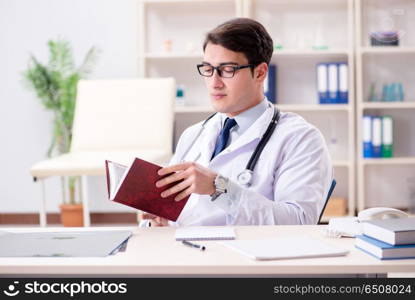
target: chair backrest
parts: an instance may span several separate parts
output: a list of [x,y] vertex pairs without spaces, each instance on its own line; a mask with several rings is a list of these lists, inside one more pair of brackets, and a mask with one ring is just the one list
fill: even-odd
[[78,85],[76,106],[75,110],[71,151],[119,151],[139,149],[156,149],[172,151],[175,89],[175,80],[171,78],[159,78],[157,79],[125,79],[103,80],[81,80]]
[[333,179],[327,195],[327,197],[325,201],[324,205],[322,209],[318,220],[318,224],[320,224],[321,219],[324,213],[324,211],[331,196],[337,183],[335,179]]

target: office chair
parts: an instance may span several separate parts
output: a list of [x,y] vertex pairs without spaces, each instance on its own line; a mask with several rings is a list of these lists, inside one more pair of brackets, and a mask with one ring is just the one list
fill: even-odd
[[81,176],[81,186],[84,215],[84,226],[90,226],[87,193],[86,176],[105,175],[105,160],[111,160],[128,166],[136,156],[158,164],[164,164],[168,162],[172,155],[175,85],[175,80],[171,78],[159,79],[126,79],[104,80],[82,80],[78,82],[77,96],[70,152],[57,157],[37,163],[29,170],[35,181],[42,180],[43,195],[40,212],[40,226],[46,226],[46,217],[44,187],[44,179],[53,176]]
[[326,198],[325,203],[321,211],[317,224],[321,224],[321,219],[324,213],[324,211],[331,196],[334,190],[337,183],[335,179],[333,179]]

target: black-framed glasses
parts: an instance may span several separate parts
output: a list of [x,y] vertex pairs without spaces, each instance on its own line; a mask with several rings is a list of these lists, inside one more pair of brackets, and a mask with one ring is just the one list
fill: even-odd
[[238,70],[246,68],[250,68],[254,66],[255,65],[250,64],[242,65],[220,65],[216,67],[213,66],[208,64],[198,64],[197,67],[198,71],[200,75],[205,77],[209,77],[213,76],[214,70],[216,70],[219,76],[223,78],[232,78]]

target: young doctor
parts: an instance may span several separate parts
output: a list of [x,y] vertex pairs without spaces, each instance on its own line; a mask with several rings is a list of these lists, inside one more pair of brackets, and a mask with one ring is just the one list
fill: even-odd
[[206,120],[187,128],[181,136],[175,153],[169,166],[159,170],[159,175],[173,174],[157,182],[158,188],[176,181],[178,183],[161,194],[162,198],[177,193],[175,200],[179,201],[191,195],[177,222],[173,223],[144,212],[141,217],[153,226],[176,225],[174,226],[230,225],[316,224],[326,198],[332,179],[332,165],[326,145],[321,132],[296,114],[281,112],[265,98],[263,84],[273,52],[273,42],[266,30],[259,22],[245,18],[237,18],[220,25],[207,34],[203,47],[204,53],[203,62],[197,66],[199,73],[204,79],[213,108],[217,113]]

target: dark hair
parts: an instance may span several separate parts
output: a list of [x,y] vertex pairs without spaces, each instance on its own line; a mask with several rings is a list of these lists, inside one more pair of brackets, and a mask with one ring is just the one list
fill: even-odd
[[246,56],[248,63],[256,66],[264,62],[269,64],[273,53],[273,41],[272,39],[262,24],[252,19],[246,18],[237,18],[228,21],[218,26],[211,31],[207,33],[203,46],[203,52],[209,42],[213,44],[220,45],[229,50],[242,53]]

